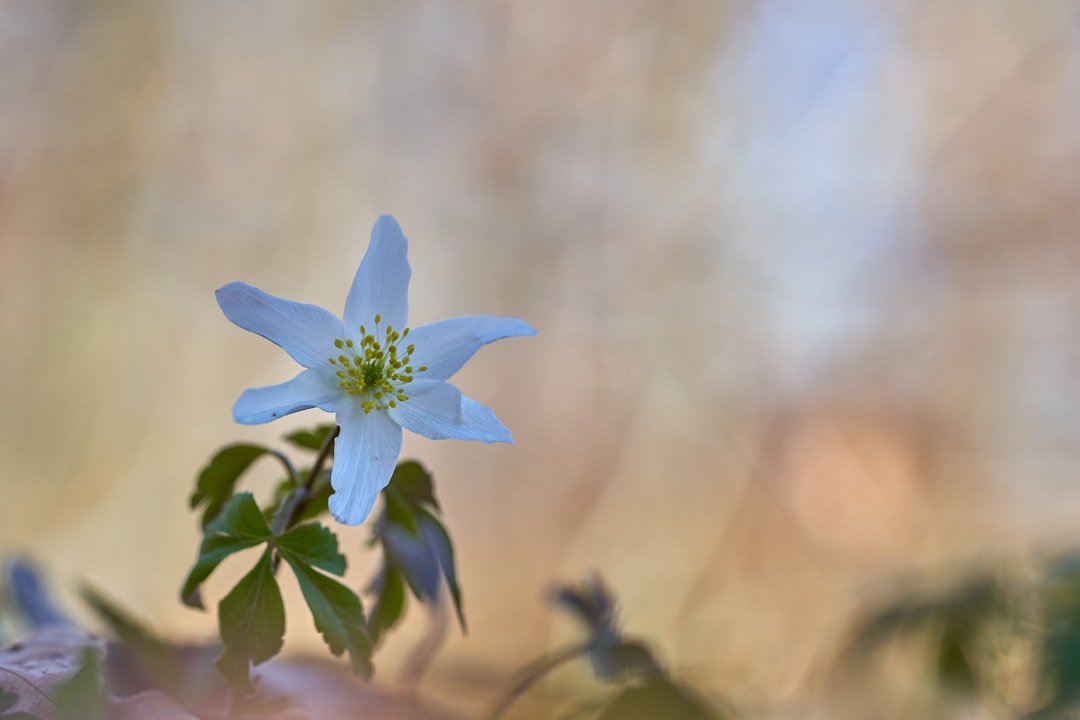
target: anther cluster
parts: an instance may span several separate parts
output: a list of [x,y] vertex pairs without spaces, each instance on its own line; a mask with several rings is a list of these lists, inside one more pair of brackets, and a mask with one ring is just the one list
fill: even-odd
[[[416,346],[408,344],[403,351],[399,350],[399,341],[403,340],[410,334],[408,326],[399,332],[388,324],[379,340],[381,315],[375,315],[375,331],[369,334],[364,324],[359,327],[361,339],[358,345],[351,339],[335,339],[334,344],[341,353],[335,358],[329,358],[329,363],[337,368],[336,374],[340,380],[340,386],[350,394],[362,397],[361,406],[365,413],[396,407],[398,403],[407,401],[408,397],[404,391],[405,386],[414,379],[414,367],[409,363]],[[426,367],[422,366],[415,369],[417,373],[426,371]]]

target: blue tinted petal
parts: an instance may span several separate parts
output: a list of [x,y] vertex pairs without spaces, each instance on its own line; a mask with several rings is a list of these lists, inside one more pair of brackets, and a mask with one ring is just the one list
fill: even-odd
[[446,380],[452,376],[485,344],[508,337],[535,335],[536,331],[526,321],[516,318],[492,316],[465,316],[437,322],[411,330],[406,342],[414,344],[415,348],[411,361],[413,367],[427,366],[427,370],[417,375],[427,380]]
[[318,306],[293,302],[276,297],[244,283],[234,282],[219,289],[216,294],[219,305],[228,319],[240,327],[262,336],[281,347],[305,368],[325,366],[334,351],[333,340],[343,336],[343,323],[331,313]]
[[411,269],[407,259],[407,240],[396,220],[391,215],[383,215],[377,221],[372,232],[370,245],[359,267],[348,295],[343,316],[346,326],[353,332],[362,324],[372,331],[375,314],[380,314],[383,327],[388,324],[400,330],[406,326],[408,314],[408,287],[411,275]]
[[410,431],[431,439],[456,439],[513,443],[513,439],[508,429],[498,420],[490,409],[462,395],[459,389],[449,383],[438,383],[430,381],[416,381],[407,387],[408,399],[387,411],[394,421]]
[[337,378],[318,371],[304,370],[292,379],[284,383],[270,386],[245,390],[234,405],[233,412],[235,421],[243,424],[256,424],[265,423],[291,413],[316,407],[331,411],[342,395],[341,388],[336,386]]
[[350,407],[338,412],[338,422],[342,430],[335,443],[331,483],[335,492],[330,496],[329,507],[334,518],[347,525],[360,525],[369,515],[380,491],[389,483],[402,445],[402,429],[382,411],[376,410],[366,414],[359,407],[358,403],[351,403]]

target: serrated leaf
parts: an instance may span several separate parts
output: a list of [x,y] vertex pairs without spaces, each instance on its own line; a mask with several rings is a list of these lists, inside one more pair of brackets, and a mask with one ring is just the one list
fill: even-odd
[[295,527],[276,537],[274,541],[282,555],[340,576],[344,574],[346,567],[346,558],[339,552],[337,539],[332,531],[316,522]]
[[406,604],[405,584],[400,571],[392,564],[386,563],[367,591],[373,593],[377,593],[377,598],[369,616],[367,625],[372,645],[377,645],[383,634],[397,624],[404,612]]
[[415,461],[405,461],[397,465],[387,487],[390,493],[398,495],[413,505],[427,504],[437,509],[441,509],[434,494],[433,476],[419,463]]
[[217,453],[200,473],[194,493],[190,497],[190,506],[193,510],[202,504],[206,503],[201,522],[205,528],[219,513],[227,500],[232,496],[237,480],[256,460],[269,452],[268,448],[250,444],[236,444],[224,448]]
[[366,630],[362,605],[358,596],[346,586],[320,573],[305,563],[283,554],[284,558],[295,574],[306,602],[312,613],[316,628],[322,634],[333,655],[339,655],[347,649],[354,673],[364,676],[370,675],[371,669],[370,657],[372,648],[371,641]]
[[250,493],[243,493],[234,496],[227,501],[221,512],[205,529],[205,533],[196,562],[187,576],[181,591],[182,601],[188,606],[205,609],[198,588],[225,558],[234,553],[262,543],[271,538],[271,530]]
[[[322,424],[310,430],[299,430],[284,436],[284,440],[298,447],[310,450],[317,451],[321,448],[329,434],[333,432],[336,426],[333,424]],[[332,446],[330,450],[331,456],[333,452]]]
[[420,528],[421,532],[438,561],[449,589],[462,632],[467,632],[467,627],[463,611],[462,596],[456,572],[456,566],[452,541],[444,525],[431,513],[425,510],[420,510]]
[[274,575],[271,553],[269,547],[257,563],[220,602],[218,611],[220,633],[225,646],[223,654],[217,662],[219,669],[233,684],[245,688],[250,687],[248,676],[248,661],[256,665],[264,662],[278,653],[282,647],[285,628],[285,613],[280,591]]

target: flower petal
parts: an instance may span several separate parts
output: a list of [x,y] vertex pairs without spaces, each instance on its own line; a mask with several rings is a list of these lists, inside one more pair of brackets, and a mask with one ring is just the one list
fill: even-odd
[[329,498],[329,509],[336,520],[348,525],[359,525],[368,517],[381,490],[389,483],[402,445],[402,430],[384,411],[363,412],[357,403],[351,403],[349,407],[337,413],[341,432],[335,443],[334,463],[332,468],[331,483],[335,491]]
[[264,337],[282,348],[304,367],[324,366],[334,350],[333,340],[343,336],[343,323],[331,313],[318,306],[293,302],[276,297],[244,283],[233,282],[219,289],[216,294],[219,305],[228,319],[242,328]]
[[417,380],[408,387],[409,399],[388,410],[391,418],[406,429],[430,439],[453,439],[476,440],[488,443],[497,442],[513,443],[513,438],[508,429],[498,420],[490,409],[463,395],[458,388],[449,383]]
[[411,365],[415,367],[426,366],[427,370],[420,375],[427,380],[446,380],[452,376],[484,345],[506,337],[536,335],[536,330],[523,320],[516,318],[492,316],[464,316],[437,322],[411,330],[407,342],[415,345],[415,351],[412,355]]
[[407,294],[411,271],[407,258],[407,240],[396,220],[391,215],[383,215],[377,221],[373,229],[369,247],[358,269],[347,298],[343,317],[346,326],[353,331],[362,324],[370,328],[376,314],[380,314],[382,323],[391,325],[400,330],[406,326],[408,314]]
[[336,378],[327,378],[324,374],[314,370],[304,370],[289,381],[276,385],[245,390],[234,405],[233,412],[235,421],[243,424],[259,424],[268,422],[291,413],[316,407],[331,411],[343,393],[333,382]]

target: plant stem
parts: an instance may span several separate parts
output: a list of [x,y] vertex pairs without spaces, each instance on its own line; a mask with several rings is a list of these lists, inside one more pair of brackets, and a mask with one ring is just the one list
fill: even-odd
[[590,645],[582,644],[569,646],[561,650],[536,660],[522,671],[518,679],[499,703],[487,717],[486,720],[498,720],[515,700],[533,685],[549,673],[561,665],[587,653]]
[[314,464],[303,486],[295,488],[286,496],[274,517],[271,526],[273,534],[279,534],[291,528],[297,516],[301,514],[311,495],[311,491],[327,460],[334,441],[340,432],[340,426],[336,426],[333,431],[329,433],[320,448]]

